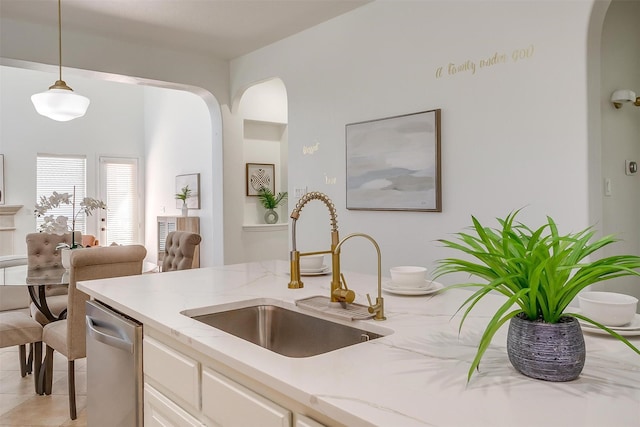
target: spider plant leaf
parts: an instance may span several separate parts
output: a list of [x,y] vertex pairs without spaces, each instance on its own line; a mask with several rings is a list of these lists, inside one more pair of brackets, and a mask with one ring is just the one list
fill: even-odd
[[636,347],[624,337],[614,330],[581,314],[575,313],[565,313],[565,315],[577,318],[582,320],[588,323],[590,323],[599,328],[607,332],[614,337],[621,341],[635,352],[640,354],[640,350]]

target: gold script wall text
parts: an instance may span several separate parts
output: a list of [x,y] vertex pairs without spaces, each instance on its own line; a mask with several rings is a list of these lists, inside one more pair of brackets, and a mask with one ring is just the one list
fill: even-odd
[[460,73],[468,73],[475,75],[477,71],[485,69],[510,62],[516,62],[532,58],[535,50],[533,43],[525,48],[512,50],[511,54],[495,52],[487,57],[476,60],[468,59],[461,62],[449,62],[445,65],[436,68],[435,77],[440,78],[444,76],[453,76]]

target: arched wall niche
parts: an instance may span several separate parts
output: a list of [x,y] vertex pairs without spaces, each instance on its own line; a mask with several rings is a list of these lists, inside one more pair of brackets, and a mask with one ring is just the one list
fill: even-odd
[[[234,112],[241,120],[242,133],[241,131],[243,183],[245,187],[243,209],[243,235],[245,262],[277,258],[286,260],[288,247],[287,236],[288,205],[285,200],[276,210],[278,217],[277,224],[266,224],[265,215],[266,210],[261,204],[257,196],[248,195],[254,191],[249,182],[251,171],[248,165],[273,165],[274,193],[288,192],[288,108],[286,87],[280,78],[270,78],[248,86],[234,100]],[[269,248],[268,252],[263,251],[264,247]]]

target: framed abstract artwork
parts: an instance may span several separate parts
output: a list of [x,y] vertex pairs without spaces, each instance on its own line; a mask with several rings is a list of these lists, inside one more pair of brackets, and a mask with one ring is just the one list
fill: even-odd
[[[176,175],[175,190],[176,193],[181,193],[184,188],[188,186],[188,189],[191,190],[190,196],[186,200],[186,204],[189,209],[200,209],[200,176],[199,172],[194,174]],[[183,204],[182,200],[176,199],[176,208],[181,208]]]
[[260,188],[264,187],[269,189],[275,195],[275,165],[273,164],[246,163],[246,196],[258,196]]
[[441,182],[440,125],[441,109],[427,111],[356,123],[346,124],[346,209],[359,210],[412,211],[442,212]]

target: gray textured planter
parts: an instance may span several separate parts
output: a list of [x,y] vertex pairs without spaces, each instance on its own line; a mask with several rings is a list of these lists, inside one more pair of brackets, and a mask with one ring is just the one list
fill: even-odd
[[579,376],[584,366],[586,353],[583,335],[579,322],[574,317],[562,317],[559,323],[552,324],[541,321],[531,321],[521,314],[510,320],[507,341],[507,351],[510,362],[516,370],[525,375],[533,378],[558,382],[574,380]]
[[266,224],[276,224],[278,221],[279,217],[276,211],[272,209],[268,209],[265,213],[264,218]]

